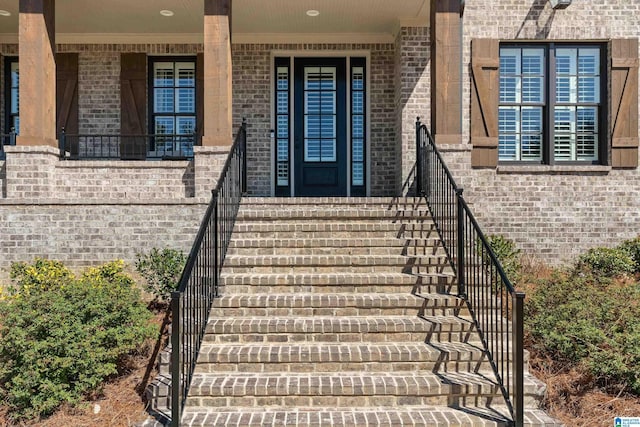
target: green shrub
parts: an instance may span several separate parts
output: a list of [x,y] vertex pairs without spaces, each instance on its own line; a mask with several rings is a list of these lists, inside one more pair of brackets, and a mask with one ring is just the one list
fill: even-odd
[[640,237],[636,237],[636,238],[624,241],[619,247],[619,248],[628,253],[631,258],[633,259],[634,263],[634,273],[640,273]]
[[135,262],[136,269],[146,280],[146,290],[153,295],[156,301],[165,302],[169,300],[171,291],[175,290],[178,286],[181,274],[185,266],[187,258],[181,251],[167,248],[163,249],[154,248],[147,254],[138,254],[136,264]]
[[556,272],[552,278],[542,281],[527,291],[525,327],[532,339],[534,350],[540,354],[558,362],[579,367],[593,378],[596,384],[616,392],[623,389],[640,394],[640,339],[640,284],[628,281],[597,277],[591,274],[571,275]]
[[119,361],[140,347],[143,342],[154,335],[154,328],[149,321],[150,313],[141,302],[139,293],[130,277],[123,273],[124,262],[120,261],[89,269],[78,278],[59,262],[38,259],[31,265],[21,263],[13,265],[11,273],[14,283],[0,304],[0,396],[7,406],[14,421],[51,415],[62,403],[76,403],[89,392],[97,391],[106,378],[117,373]]
[[635,264],[633,259],[629,252],[620,248],[608,248],[601,247],[591,249],[579,257],[575,269],[575,273],[591,273],[597,276],[612,277],[633,273],[635,270]]
[[[520,280],[522,266],[521,263],[521,251],[517,249],[513,241],[500,235],[487,235],[487,241],[503,268],[503,270],[512,284],[517,284]],[[485,262],[489,262],[488,255]]]

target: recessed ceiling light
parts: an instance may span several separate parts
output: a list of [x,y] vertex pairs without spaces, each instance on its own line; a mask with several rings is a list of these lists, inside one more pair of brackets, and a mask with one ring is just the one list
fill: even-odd
[[317,10],[308,10],[307,9],[306,14],[311,17],[315,17],[319,16],[320,12]]
[[162,16],[169,17],[174,16],[174,12],[170,10],[161,10],[160,13]]
[[0,16],[4,16],[6,17],[11,16],[11,13],[9,11],[5,10],[0,10]]

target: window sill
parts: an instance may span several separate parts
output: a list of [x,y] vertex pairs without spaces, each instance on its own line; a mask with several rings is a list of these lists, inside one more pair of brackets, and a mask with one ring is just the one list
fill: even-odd
[[578,175],[582,174],[595,175],[605,175],[612,171],[612,166],[594,165],[498,165],[497,170],[497,174],[540,174],[563,175]]

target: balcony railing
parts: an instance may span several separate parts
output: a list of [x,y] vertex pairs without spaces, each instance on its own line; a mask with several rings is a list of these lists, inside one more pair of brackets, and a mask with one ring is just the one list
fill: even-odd
[[69,134],[63,129],[59,136],[60,156],[62,160],[177,160],[193,158],[193,147],[199,143],[199,137],[194,134],[151,134],[129,135],[97,134]]
[[416,172],[416,187],[418,194],[425,197],[443,244],[457,277],[459,295],[464,298],[472,315],[515,425],[522,426],[524,419],[524,362],[523,321],[524,293],[516,291],[491,248],[463,195],[463,191],[456,183],[437,148],[430,132],[418,119],[416,126],[417,151]]
[[220,275],[242,197],[246,190],[246,124],[244,120],[220,175],[216,188],[212,192],[212,198],[201,224],[179,284],[178,291],[172,292],[171,307],[172,316],[171,357],[170,369],[171,373],[171,426],[179,426],[182,412],[189,388],[207,323],[212,300],[219,295],[219,285]]
[[4,146],[7,145],[16,145],[16,138],[17,134],[14,128],[11,128],[9,133],[7,134],[0,134],[0,160],[3,160],[5,157]]

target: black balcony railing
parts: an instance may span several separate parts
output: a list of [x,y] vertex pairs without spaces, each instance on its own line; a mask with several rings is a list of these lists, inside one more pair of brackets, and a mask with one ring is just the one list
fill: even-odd
[[0,160],[3,160],[5,157],[4,146],[7,145],[16,145],[16,139],[17,133],[16,133],[14,128],[11,128],[9,133],[7,134],[0,134]]
[[458,187],[436,146],[428,128],[417,120],[416,127],[417,148],[416,175],[416,187],[418,194],[425,197],[443,244],[457,277],[459,295],[465,299],[479,332],[515,425],[523,426],[524,392],[524,377],[523,310],[525,294],[515,290],[505,273],[463,196],[463,189]]
[[207,322],[212,301],[219,295],[219,279],[238,210],[243,195],[246,191],[246,123],[243,121],[222,171],[216,187],[212,192],[212,198],[201,224],[181,277],[178,289],[171,296],[172,327],[171,338],[171,360],[170,364],[171,376],[171,426],[179,426],[183,408],[187,396]]
[[61,158],[67,160],[176,160],[193,158],[193,146],[198,145],[198,136],[194,134],[152,134],[130,135],[88,134],[67,134],[63,128],[59,136],[60,154]]

